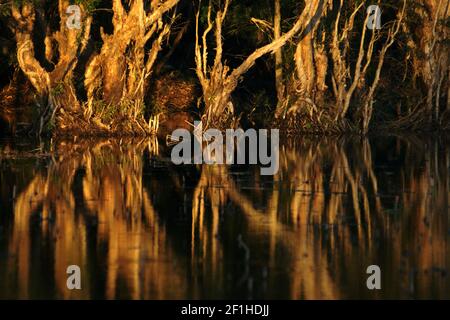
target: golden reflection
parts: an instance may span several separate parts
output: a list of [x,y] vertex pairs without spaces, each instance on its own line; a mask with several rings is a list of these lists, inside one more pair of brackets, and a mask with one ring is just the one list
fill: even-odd
[[[448,182],[449,152],[447,147],[437,143],[428,145],[416,140],[391,139],[395,145],[392,154],[380,154],[379,149],[366,139],[354,141],[308,140],[285,143],[280,149],[280,171],[272,178],[262,178],[254,167],[242,172],[223,166],[202,165],[195,168],[181,168],[164,163],[165,173],[159,176],[150,160],[160,154],[157,139],[143,141],[123,140],[106,140],[99,142],[59,143],[46,165],[38,164],[14,200],[10,220],[2,220],[5,237],[0,243],[7,251],[0,259],[0,297],[108,298],[155,299],[180,298],[273,298],[309,299],[431,297],[449,297],[450,282],[447,273],[449,266]],[[366,268],[372,264],[380,265],[383,276],[383,291],[373,292],[366,289]],[[82,272],[82,290],[68,290],[66,268],[72,264],[80,265]]]
[[[153,141],[148,142],[114,141],[109,140],[88,147],[76,144],[60,144],[57,149],[61,157],[51,162],[47,174],[38,174],[18,197],[14,209],[14,221],[8,249],[11,253],[18,253],[10,256],[7,273],[17,273],[14,278],[17,279],[18,296],[24,298],[30,297],[32,289],[29,277],[39,277],[29,263],[37,244],[31,241],[47,242],[51,248],[54,264],[49,266],[47,271],[54,274],[55,289],[59,298],[91,298],[92,290],[89,286],[97,275],[94,270],[90,275],[92,268],[103,268],[102,272],[106,273],[105,298],[111,299],[119,297],[138,299],[152,293],[154,298],[165,298],[172,295],[171,290],[165,290],[168,282],[175,284],[177,291],[187,284],[176,272],[169,274],[160,270],[161,264],[146,262],[159,257],[162,251],[165,258],[171,257],[171,248],[167,247],[165,227],[160,226],[148,193],[142,185],[142,153],[145,148],[151,148],[152,154],[157,143]],[[66,283],[67,278],[66,267],[72,264],[80,265],[82,271],[83,290],[67,290]],[[37,219],[39,220],[40,234],[38,238],[30,238],[30,224]],[[74,179],[82,171],[82,194],[76,194]],[[97,249],[90,253],[88,234],[94,230]],[[89,259],[101,261],[100,265],[94,267]],[[81,197],[77,203],[75,196]]]

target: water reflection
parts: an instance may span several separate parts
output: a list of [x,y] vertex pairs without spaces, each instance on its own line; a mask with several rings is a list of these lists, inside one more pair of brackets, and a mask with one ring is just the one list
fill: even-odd
[[[450,298],[449,255],[450,226],[448,222],[449,146],[441,138],[432,143],[411,138],[406,139],[390,137],[370,140],[302,139],[285,142],[280,149],[280,170],[275,177],[261,176],[258,167],[194,166],[177,167],[170,164],[167,150],[158,150],[157,140],[111,140],[56,143],[46,157],[1,157],[0,271],[0,298],[120,298],[143,299],[204,298],[277,298],[305,299],[372,298]],[[66,267],[72,264],[80,265],[82,272],[82,291],[69,291],[66,287]],[[366,268],[374,263],[382,269],[382,291],[369,291],[366,286]]]

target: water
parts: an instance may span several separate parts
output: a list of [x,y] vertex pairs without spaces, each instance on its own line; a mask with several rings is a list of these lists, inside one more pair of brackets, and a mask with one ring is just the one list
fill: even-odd
[[[201,298],[205,299],[228,298],[241,299],[450,298],[450,264],[449,183],[450,147],[445,138],[427,139],[393,137],[333,139],[311,139],[301,137],[283,142],[280,151],[280,172],[274,177],[261,176],[258,166],[173,166],[169,160],[168,151],[154,140],[115,140],[58,142],[41,146],[31,143],[1,142],[0,180],[0,298],[95,298],[166,299]],[[371,291],[366,286],[368,265],[379,265],[382,273],[382,289]],[[82,290],[68,290],[66,268],[70,265],[81,266]]]

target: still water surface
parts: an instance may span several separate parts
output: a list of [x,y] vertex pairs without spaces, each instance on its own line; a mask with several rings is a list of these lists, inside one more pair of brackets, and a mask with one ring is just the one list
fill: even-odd
[[[175,166],[170,163],[169,152],[154,140],[114,140],[63,142],[45,145],[38,153],[36,144],[1,141],[0,172],[0,298],[162,299],[221,298],[247,299],[434,298],[450,298],[450,251],[449,188],[450,144],[444,138],[430,139],[387,137],[370,139],[316,139],[301,138],[283,142],[280,151],[280,170],[275,177],[261,176],[258,166]],[[366,288],[366,267],[379,264],[382,272],[382,290],[372,292]],[[69,291],[66,287],[66,267],[73,264],[82,269],[82,291]]]

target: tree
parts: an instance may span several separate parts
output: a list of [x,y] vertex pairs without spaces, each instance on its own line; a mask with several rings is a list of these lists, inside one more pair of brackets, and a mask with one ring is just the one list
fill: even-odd
[[[380,38],[379,34],[376,28],[370,31],[372,33],[366,47],[366,39],[368,31],[367,24],[371,15],[368,11],[362,27],[357,58],[354,66],[349,66],[348,59],[350,44],[349,40],[350,38],[349,33],[353,30],[355,16],[362,7],[364,2],[358,5],[355,4],[348,17],[342,17],[342,12],[344,4],[343,0],[341,0],[337,19],[335,23],[330,51],[332,56],[333,70],[332,80],[333,88],[336,100],[336,107],[335,120],[342,119],[346,116],[353,98],[356,90],[360,88],[361,94],[360,101],[362,110],[361,115],[361,133],[367,133],[373,110],[373,98],[380,79],[380,75],[384,62],[387,51],[392,45],[400,29],[404,17],[406,5],[406,0],[403,3],[403,8],[399,11],[397,19],[387,32],[386,40],[381,46],[378,57],[378,61],[375,67],[375,72],[373,76],[372,83],[368,85],[366,77],[369,69],[372,65],[374,52],[376,43]],[[340,20],[343,19],[343,27],[340,27]]]
[[[423,7],[415,9],[422,18],[422,23],[418,31],[421,36],[417,44],[418,51],[419,55],[415,57],[416,61],[416,73],[420,75],[427,89],[426,96],[426,107],[429,121],[438,121],[440,116],[440,105],[442,96],[447,94],[447,100],[444,105],[446,110],[450,111],[450,69],[449,64],[450,51],[448,41],[450,34],[449,22],[450,20],[450,1],[438,0],[425,0]],[[444,89],[447,88],[447,93]]]
[[[290,30],[270,43],[257,49],[251,54],[237,67],[232,71],[223,60],[223,51],[222,28],[231,0],[225,0],[224,6],[218,10],[214,20],[212,20],[212,4],[210,0],[208,7],[207,20],[207,27],[202,34],[200,43],[199,23],[200,7],[197,12],[196,35],[196,46],[195,50],[196,72],[203,91],[203,99],[205,106],[204,118],[206,127],[213,123],[219,126],[223,126],[223,121],[226,121],[233,117],[234,110],[231,101],[231,95],[237,86],[240,79],[254,64],[256,60],[267,54],[276,52],[288,41],[301,30],[306,27],[308,22],[307,13],[302,12],[293,26]],[[209,66],[208,59],[208,52],[207,35],[214,29],[215,48],[216,52],[213,64]],[[323,0],[319,0],[322,4]]]
[[[294,72],[286,80],[285,84],[280,84],[280,75],[277,76],[277,82],[278,102],[275,114],[277,118],[286,114],[290,105],[298,108],[305,103],[314,105],[316,91],[324,92],[325,88],[325,78],[327,70],[327,57],[323,50],[323,45],[319,45],[315,40],[320,21],[327,11],[328,1],[314,0],[305,3],[302,15],[304,18],[305,26],[299,37],[295,46],[295,51],[293,61],[295,65]],[[274,14],[277,18],[278,13]],[[280,73],[283,71],[276,71]]]
[[[148,6],[144,5],[144,0],[132,0],[129,4],[129,10],[125,9],[121,0],[112,0],[113,17],[112,22],[114,29],[112,34],[107,34],[101,29],[102,46],[98,52],[87,52],[86,48],[91,36],[92,14],[86,9],[92,5],[92,0],[77,0],[81,20],[79,27],[71,27],[67,22],[70,17],[67,13],[70,4],[69,0],[58,0],[59,30],[53,31],[44,11],[46,7],[46,1],[35,1],[13,1],[11,7],[12,26],[17,42],[17,54],[19,66],[35,88],[38,98],[37,103],[40,117],[38,133],[42,133],[47,123],[56,121],[59,129],[69,129],[77,125],[79,129],[91,129],[95,127],[108,131],[122,130],[152,132],[155,128],[150,127],[143,119],[144,103],[144,93],[153,67],[164,38],[168,35],[172,20],[163,19],[163,15],[175,7],[179,0],[152,1]],[[77,93],[73,76],[75,68],[82,64],[81,55],[88,55],[87,66],[84,71],[84,88],[87,94],[87,101],[83,101]],[[39,29],[45,34],[40,37],[45,38],[43,56],[36,53],[36,38],[32,33],[38,26],[43,26]],[[78,125],[81,120],[84,126]]]

